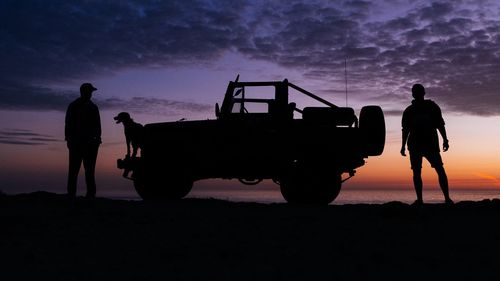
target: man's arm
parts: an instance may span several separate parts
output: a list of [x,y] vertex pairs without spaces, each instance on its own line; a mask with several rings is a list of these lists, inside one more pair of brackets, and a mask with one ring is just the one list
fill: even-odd
[[69,143],[71,140],[72,135],[73,133],[72,131],[74,130],[73,111],[71,104],[70,104],[67,109],[65,117],[65,141],[67,141],[67,145],[69,149]]
[[443,139],[443,151],[446,152],[449,148],[449,142],[447,137],[446,130],[444,125],[438,127],[438,131],[439,131]]
[[406,151],[406,145],[408,138],[410,130],[409,131],[408,120],[408,108],[403,112],[402,121],[402,144],[400,152],[402,156],[406,156],[405,149]]
[[402,132],[402,145],[401,150],[400,152],[402,156],[406,156],[405,149],[406,151],[406,145],[409,133],[409,131],[408,129],[403,127]]
[[101,137],[102,130],[101,132],[101,122],[99,110],[97,106],[95,107],[96,109],[96,135],[98,143],[99,144],[103,143],[102,142]]
[[449,143],[446,132],[445,126],[445,122],[442,116],[442,113],[440,107],[435,103],[434,102],[435,108],[435,114],[436,114],[434,118],[435,118],[436,126],[441,135],[443,139],[443,151],[445,151],[446,152],[449,148]]

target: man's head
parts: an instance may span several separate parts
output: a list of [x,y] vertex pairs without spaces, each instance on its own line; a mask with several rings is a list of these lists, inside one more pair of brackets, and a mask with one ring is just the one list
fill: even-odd
[[80,87],[80,93],[82,98],[89,99],[92,97],[92,93],[97,90],[91,83],[83,83]]
[[419,84],[414,84],[412,87],[412,95],[414,99],[418,100],[422,100],[424,97],[425,93],[425,89],[423,85]]
[[130,113],[125,112],[120,112],[116,117],[115,115],[114,120],[116,120],[116,123],[126,123],[132,120],[129,114]]

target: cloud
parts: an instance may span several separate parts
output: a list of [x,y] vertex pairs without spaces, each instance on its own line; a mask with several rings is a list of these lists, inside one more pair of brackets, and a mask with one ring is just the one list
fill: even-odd
[[158,115],[169,116],[178,115],[185,112],[197,112],[195,113],[213,111],[213,105],[182,101],[178,101],[156,98],[138,97],[134,97],[130,99],[111,98],[98,101],[99,107],[107,110],[126,111],[134,113],[146,113]]
[[239,19],[238,12],[243,5],[232,1],[221,1],[217,6],[204,1],[53,1],[49,4],[45,1],[3,1],[0,5],[0,16],[2,25],[0,51],[1,61],[0,72],[5,73],[10,72],[9,76],[20,81],[26,78],[34,80],[78,78],[82,76],[100,73],[112,72],[118,69],[149,65],[170,65],[189,61],[210,60],[235,43],[234,41],[243,30],[238,23]]
[[[321,1],[311,3],[302,16],[295,10],[296,17],[272,30],[268,30],[265,37],[254,35],[252,48],[239,49],[241,52],[253,58],[271,61],[284,66],[302,69],[308,78],[342,84],[344,58],[348,59],[350,90],[364,96],[366,100],[385,99],[385,103],[396,102],[388,110],[395,113],[402,104],[402,96],[408,100],[412,83],[423,83],[427,88],[428,96],[438,101],[448,110],[462,113],[480,115],[500,115],[500,87],[497,80],[500,74],[500,23],[494,13],[499,8],[486,1],[479,4],[463,3],[432,2],[428,4],[420,1],[402,12],[397,17],[377,19],[370,18],[371,5],[357,11],[339,10],[328,15],[318,14],[311,15],[310,9],[318,11],[326,8],[329,4]],[[276,21],[263,16],[262,23]],[[295,6],[281,8],[293,10]],[[352,14],[359,15],[353,18]]]
[[440,18],[450,14],[453,10],[453,4],[445,2],[434,2],[427,6],[419,10],[419,18],[422,20],[429,20],[433,21]]
[[[65,112],[69,104],[79,96],[79,93],[71,91],[60,91],[40,86],[23,85],[6,81],[0,78],[0,110],[7,110],[60,111]],[[161,98],[145,97],[133,97],[125,99],[121,98],[106,98],[94,97],[93,99],[101,110],[126,111],[133,113],[144,113],[167,116],[174,116],[191,112],[208,112],[213,110],[213,105],[199,103],[187,101],[170,100]],[[22,144],[25,140],[11,140],[18,144]],[[3,144],[10,140],[0,140]],[[2,133],[7,135],[11,133],[6,132]],[[17,132],[16,135],[21,135],[21,132]],[[32,144],[31,141],[26,144]]]
[[[245,27],[240,24],[240,12],[246,3],[237,1],[218,1],[216,5],[206,1],[51,1],[31,1],[1,1],[0,6],[0,87],[0,108],[12,110],[65,110],[69,102],[74,99],[75,93],[63,92],[50,88],[52,84],[71,83],[102,75],[109,75],[126,68],[169,66],[192,63],[208,63],[225,51],[245,40]],[[138,97],[129,100],[111,99],[102,101],[102,108],[117,110],[122,109],[134,112],[174,112],[206,110],[208,106],[197,103]]]
[[0,129],[0,144],[23,145],[37,146],[41,145],[45,145],[56,142],[60,142],[63,141],[52,136],[37,133],[31,130],[17,129],[12,129],[6,128],[4,129]]
[[[57,92],[48,88],[16,85],[4,86],[0,85],[0,110],[33,110],[38,111],[43,110],[66,111],[68,104],[80,95],[74,92]],[[120,98],[98,98],[92,98],[101,110],[128,111],[132,113],[144,113],[167,116],[172,116],[187,112],[207,112],[213,110],[212,105],[186,101],[180,101],[158,98],[138,97],[134,97],[126,99]]]
[[[125,69],[135,68],[175,66],[185,64],[208,65],[226,52],[237,52],[248,58],[275,63],[286,68],[302,71],[305,78],[334,85],[343,83],[344,59],[348,59],[350,90],[366,100],[384,99],[387,104],[394,102],[389,111],[397,112],[402,105],[402,98],[408,98],[411,85],[416,82],[424,84],[429,95],[449,110],[461,113],[480,115],[500,115],[500,104],[498,78],[500,74],[500,22],[497,15],[499,6],[493,1],[457,1],[453,2],[439,1],[388,0],[384,1],[202,1],[50,1],[1,1],[0,6],[0,78],[0,108],[59,109],[66,107],[69,98],[68,93],[59,93],[51,89],[49,85],[101,75],[109,75]],[[180,111],[207,107],[196,103],[144,98],[128,101],[114,99],[101,101],[103,108],[127,107],[132,110],[142,110],[132,104],[155,103],[155,110],[166,112],[170,109]]]
[[475,174],[474,172],[474,176],[476,176],[476,177],[487,181],[494,186],[500,186],[500,180],[496,177],[492,175],[480,172],[476,172]]
[[74,98],[75,94],[71,94],[66,92],[58,93],[46,87],[39,87],[28,85],[24,85],[2,81],[0,78],[0,109],[5,110],[59,110],[57,111],[65,110],[68,105]]

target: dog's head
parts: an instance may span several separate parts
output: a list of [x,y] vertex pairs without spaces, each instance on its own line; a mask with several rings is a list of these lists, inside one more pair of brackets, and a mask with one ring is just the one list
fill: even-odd
[[124,112],[119,113],[117,116],[114,117],[114,121],[115,119],[117,124],[120,123],[126,122],[130,120],[131,120],[131,118],[129,114],[130,113]]

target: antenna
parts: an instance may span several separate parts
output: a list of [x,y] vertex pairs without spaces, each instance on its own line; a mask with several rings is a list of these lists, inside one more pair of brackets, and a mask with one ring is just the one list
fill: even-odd
[[348,95],[347,80],[347,56],[345,59],[345,86],[346,102],[346,108],[348,105]]

